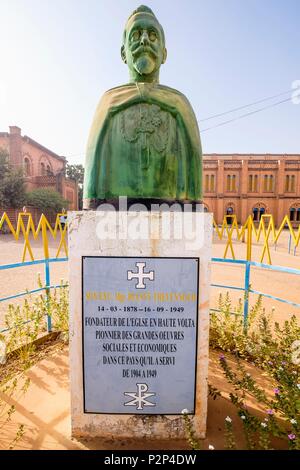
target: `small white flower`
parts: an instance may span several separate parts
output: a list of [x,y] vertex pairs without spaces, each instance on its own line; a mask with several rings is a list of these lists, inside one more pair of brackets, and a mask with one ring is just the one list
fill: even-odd
[[226,422],[231,423],[232,421],[232,420],[228,415],[225,419]]
[[261,425],[264,429],[265,428],[267,427],[267,424],[264,422],[262,422]]
[[297,420],[296,419],[292,419],[290,420],[291,424],[297,424]]
[[188,414],[189,412],[189,410],[187,409],[183,409],[181,412],[181,414]]
[[240,416],[242,420],[245,420],[246,418],[246,416],[244,415],[242,415]]
[[297,384],[298,389],[300,389],[300,384]]
[[251,374],[250,373],[246,373],[247,377],[251,377]]
[[280,366],[279,369],[281,372],[283,369],[283,367]]
[[268,418],[265,418],[264,421],[267,422],[268,422]]
[[213,445],[209,445],[208,448],[210,450],[215,450],[214,446]]

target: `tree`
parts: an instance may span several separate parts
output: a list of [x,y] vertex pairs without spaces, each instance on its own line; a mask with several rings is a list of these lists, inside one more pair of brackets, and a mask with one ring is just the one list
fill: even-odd
[[78,203],[79,209],[82,209],[83,189],[84,172],[84,168],[83,165],[79,164],[67,164],[66,171],[66,176],[69,178],[76,180],[78,185]]
[[38,188],[26,194],[26,201],[27,205],[30,205],[38,208],[43,212],[50,212],[54,213],[61,212],[63,208],[67,209],[69,202],[62,197],[60,193],[57,192],[51,188]]
[[22,169],[14,169],[12,165],[10,165],[9,160],[9,155],[7,151],[0,148],[0,207],[4,208],[8,207],[19,208],[23,206],[25,201],[25,183]]

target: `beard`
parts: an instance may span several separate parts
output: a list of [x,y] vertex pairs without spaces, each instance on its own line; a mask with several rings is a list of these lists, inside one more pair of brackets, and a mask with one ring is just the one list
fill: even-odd
[[137,72],[141,75],[148,75],[155,71],[156,62],[154,58],[151,55],[147,54],[143,54],[136,58],[134,62],[134,66]]
[[155,71],[157,59],[157,54],[152,48],[148,46],[144,47],[145,46],[140,46],[132,52],[133,63],[135,70],[141,75],[148,75]]

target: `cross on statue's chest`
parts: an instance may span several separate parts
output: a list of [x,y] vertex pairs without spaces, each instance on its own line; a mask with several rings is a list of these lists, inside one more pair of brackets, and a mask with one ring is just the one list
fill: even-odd
[[127,271],[127,280],[137,279],[138,281],[135,286],[136,289],[145,289],[146,287],[145,282],[144,284],[144,279],[147,279],[153,281],[154,279],[154,271],[150,271],[147,273],[144,272],[144,268],[146,267],[146,263],[144,262],[135,262],[137,269],[138,267],[138,271],[139,272],[135,273],[132,271]]

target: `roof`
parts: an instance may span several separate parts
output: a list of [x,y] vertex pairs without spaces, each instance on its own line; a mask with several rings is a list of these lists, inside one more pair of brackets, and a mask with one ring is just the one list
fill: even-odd
[[55,153],[37,142],[28,136],[27,137],[26,135],[22,137],[22,139],[34,146],[37,147],[43,151],[56,158],[64,162],[66,162],[66,158],[62,156],[60,156]]

